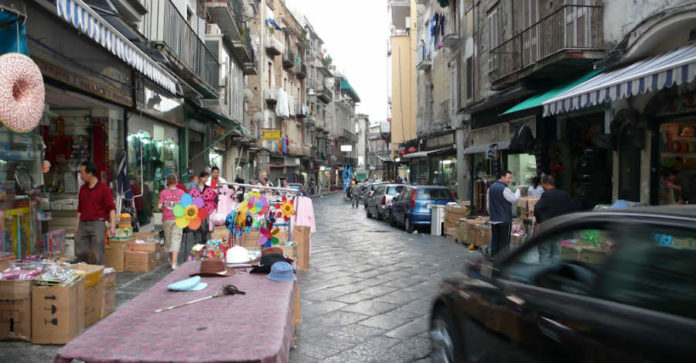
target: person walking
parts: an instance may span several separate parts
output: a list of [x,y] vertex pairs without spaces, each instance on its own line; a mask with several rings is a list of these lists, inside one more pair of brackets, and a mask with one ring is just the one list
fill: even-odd
[[158,207],[162,212],[162,217],[164,232],[165,244],[165,248],[169,254],[169,262],[172,269],[176,269],[182,237],[182,229],[177,226],[175,222],[176,218],[173,213],[174,206],[181,201],[181,197],[186,193],[178,188],[178,177],[174,174],[170,174],[167,178],[167,188],[160,193]]
[[353,180],[350,189],[351,193],[352,207],[354,208],[358,208],[359,206],[359,198],[361,193],[361,189],[360,187],[355,180]]
[[500,178],[491,185],[487,193],[487,209],[489,213],[492,233],[491,248],[491,256],[494,256],[501,252],[506,252],[509,246],[512,222],[512,205],[517,202],[521,195],[520,187],[513,193],[508,187],[512,180],[512,173],[509,171],[505,171]]
[[106,233],[106,220],[110,221],[109,234],[112,238],[116,234],[115,206],[111,189],[97,178],[98,168],[91,162],[87,161],[82,163],[80,170],[80,176],[84,183],[79,190],[77,216],[78,223],[75,229],[75,255],[80,261],[90,264],[104,265],[104,252]]

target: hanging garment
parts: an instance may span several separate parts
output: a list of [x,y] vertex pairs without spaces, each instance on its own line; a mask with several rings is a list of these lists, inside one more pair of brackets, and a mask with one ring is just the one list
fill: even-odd
[[275,112],[277,116],[282,117],[289,117],[290,112],[289,109],[289,98],[287,92],[283,89],[279,89],[277,96],[277,102]]
[[231,213],[234,202],[233,203],[234,192],[226,186],[223,186],[219,191],[217,208],[215,212],[210,219],[214,225],[223,225],[227,216]]
[[316,231],[314,214],[313,207],[313,203],[311,198],[306,197],[302,196],[298,196],[295,201],[295,215],[292,216],[291,221],[291,225],[298,226],[305,226],[310,227],[311,233]]

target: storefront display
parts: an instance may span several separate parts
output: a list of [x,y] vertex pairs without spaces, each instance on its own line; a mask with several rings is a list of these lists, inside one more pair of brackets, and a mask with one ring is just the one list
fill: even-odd
[[509,154],[507,157],[507,170],[512,171],[512,184],[518,186],[529,185],[532,178],[536,177],[538,172],[536,162],[536,156],[529,154]]
[[660,124],[660,166],[661,172],[659,204],[672,204],[687,200],[692,203],[689,199],[693,197],[696,185],[692,184],[696,179],[696,117],[690,117],[682,120]]

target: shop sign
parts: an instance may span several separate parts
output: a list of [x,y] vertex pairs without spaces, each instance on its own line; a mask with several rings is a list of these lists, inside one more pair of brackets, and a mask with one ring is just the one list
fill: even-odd
[[172,94],[176,94],[176,81],[151,59],[109,24],[81,0],[56,0],[57,15],[77,29],[98,43],[107,50]]
[[348,144],[344,145],[341,145],[340,147],[340,151],[343,152],[352,152],[352,145]]
[[259,140],[264,141],[279,141],[281,138],[280,134],[280,130],[276,129],[266,129],[262,128],[259,132]]

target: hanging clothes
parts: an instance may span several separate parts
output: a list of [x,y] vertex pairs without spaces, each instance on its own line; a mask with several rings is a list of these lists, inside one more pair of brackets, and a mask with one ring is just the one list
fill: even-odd
[[279,89],[277,96],[277,102],[275,112],[277,116],[282,117],[286,117],[286,118],[290,116],[289,105],[289,98],[287,92],[283,89]]
[[302,196],[298,196],[295,200],[295,209],[296,213],[292,216],[291,221],[291,225],[296,226],[305,226],[310,227],[310,230],[312,233],[316,231],[314,214],[313,207],[313,203],[311,198],[306,197]]

